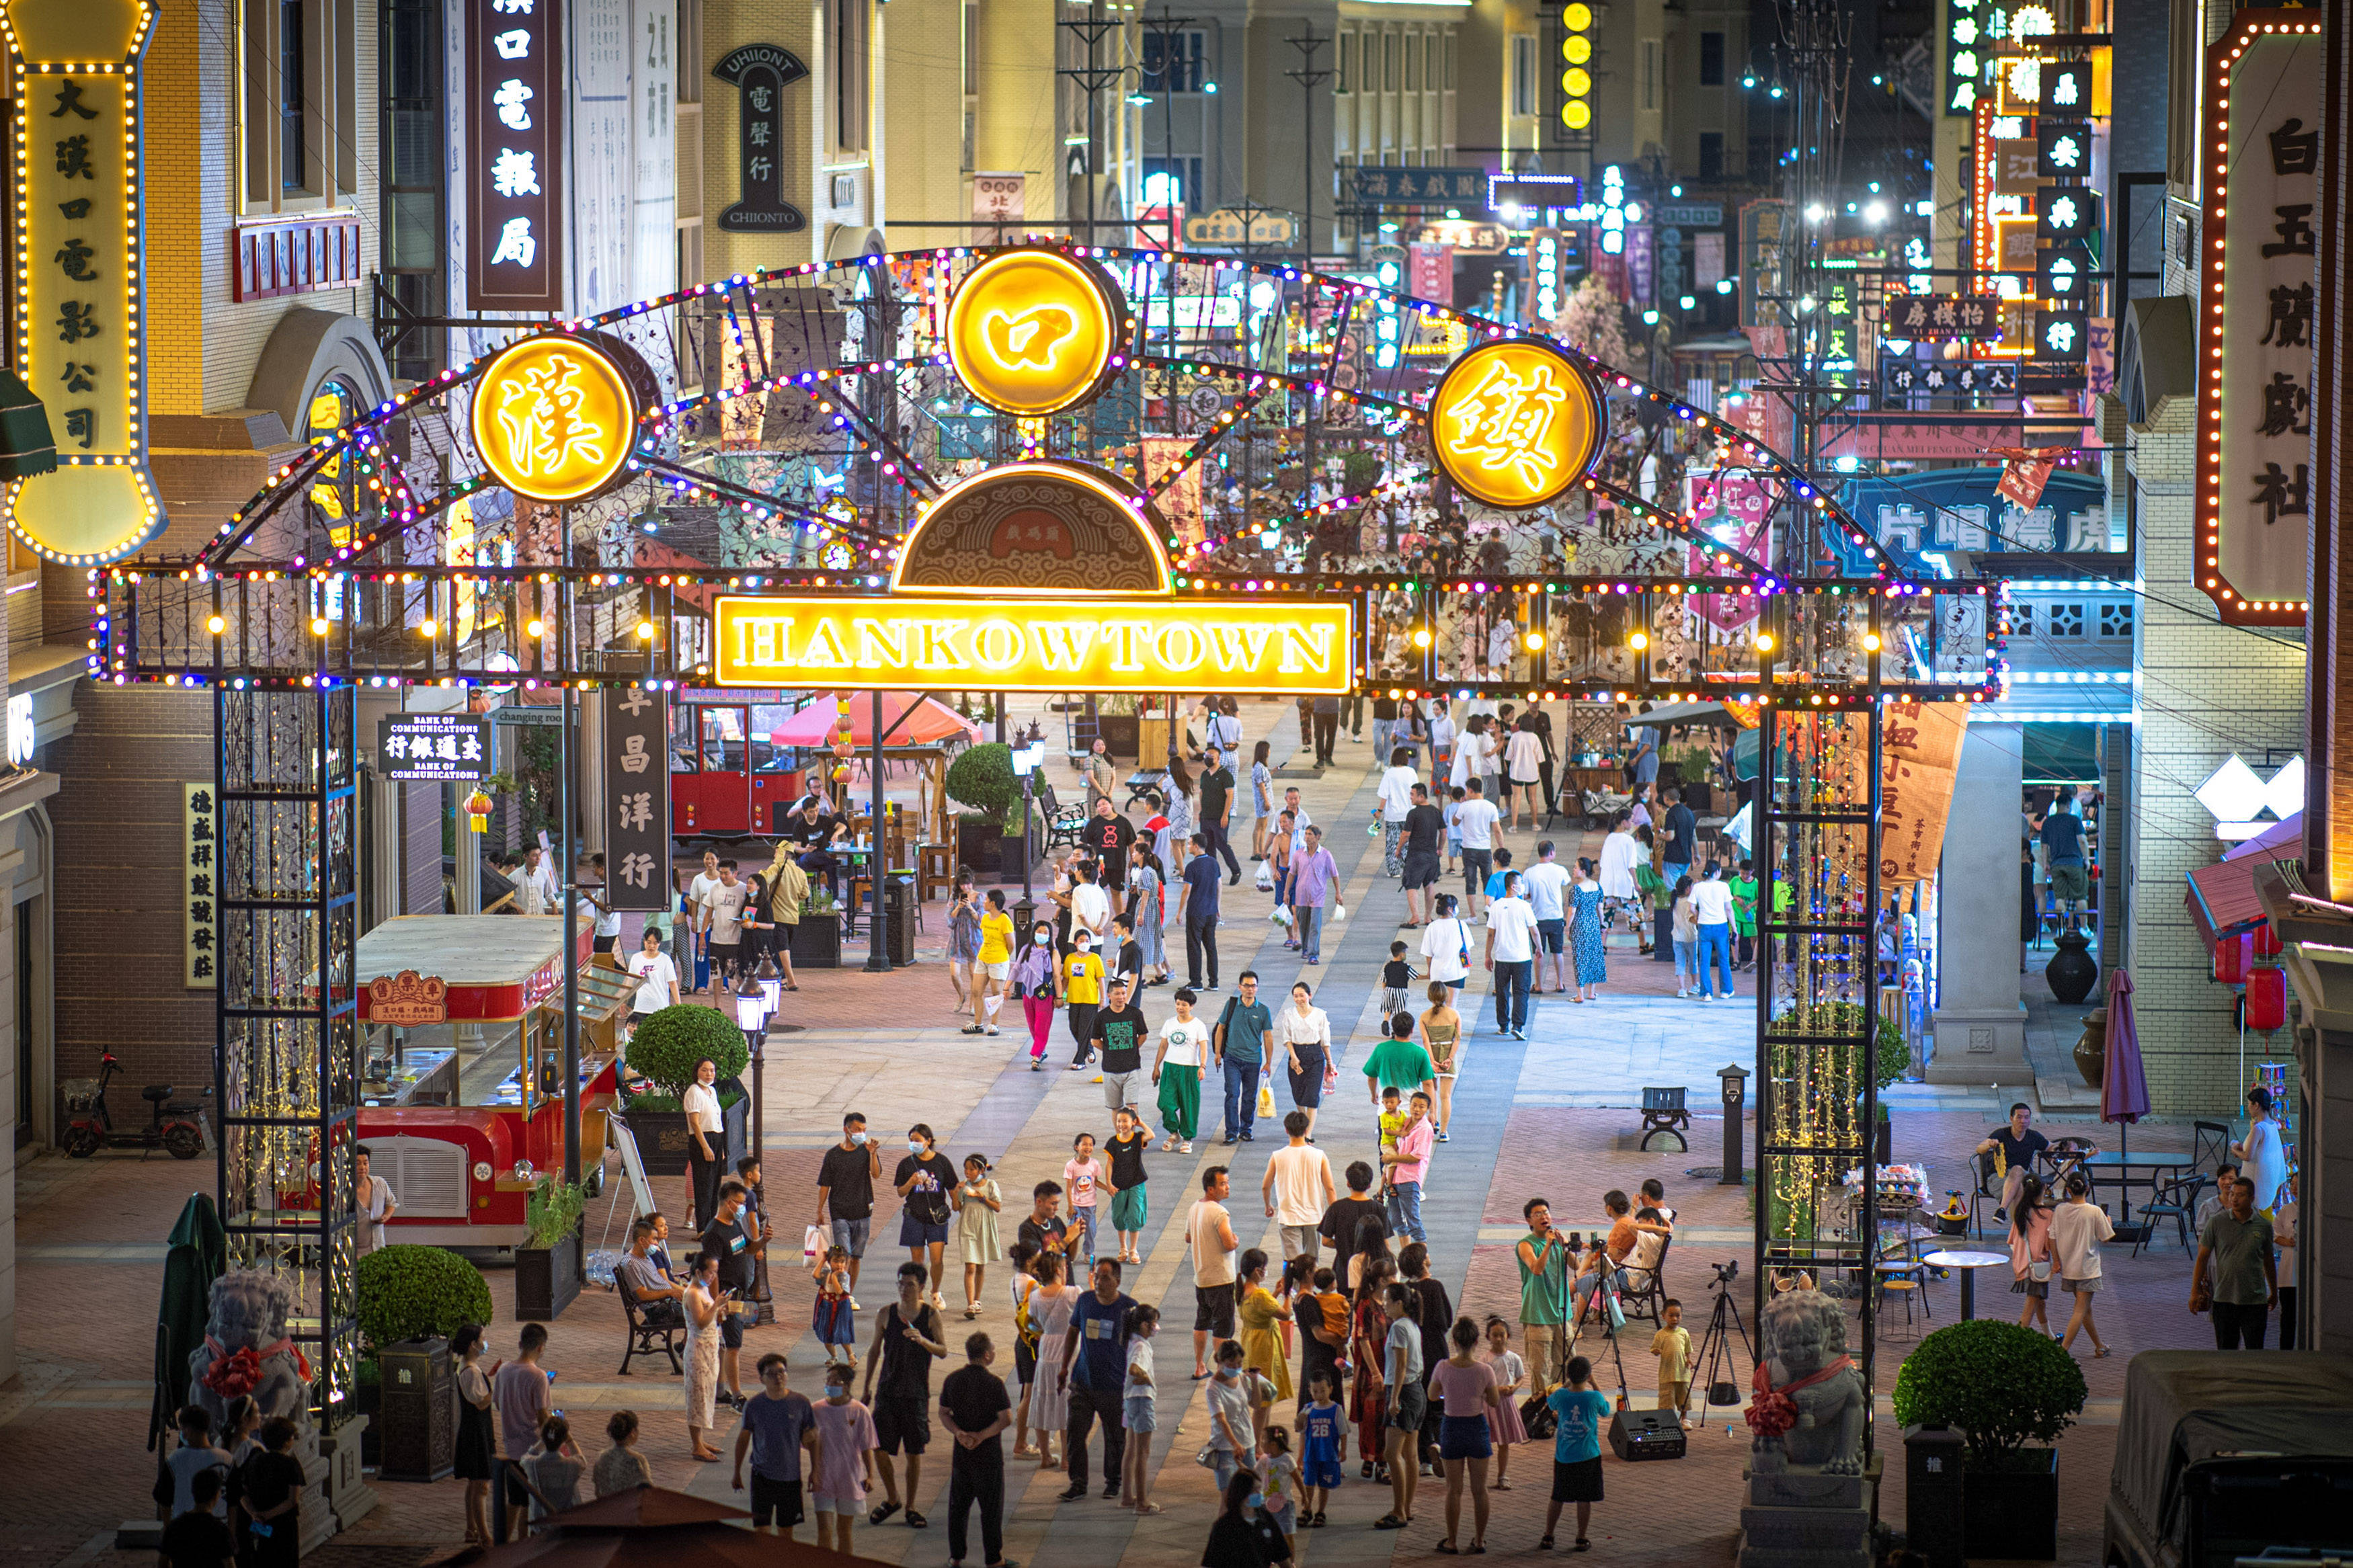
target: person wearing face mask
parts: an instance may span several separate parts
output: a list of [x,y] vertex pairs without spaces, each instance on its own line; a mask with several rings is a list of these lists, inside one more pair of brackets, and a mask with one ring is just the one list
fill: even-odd
[[1093,951],[1092,933],[1082,925],[1073,929],[1071,952],[1061,961],[1058,972],[1058,989],[1069,1014],[1070,1031],[1077,1047],[1069,1070],[1081,1070],[1092,1058],[1094,1018],[1103,996],[1105,972],[1102,957]]
[[1053,927],[1050,921],[1037,922],[1031,940],[1012,965],[1011,983],[1022,1002],[1025,1020],[1029,1027],[1031,1071],[1042,1070],[1053,1015],[1059,1004],[1058,967]]
[[879,1149],[870,1141],[865,1116],[853,1110],[843,1117],[841,1141],[825,1152],[818,1175],[817,1209],[813,1223],[829,1229],[834,1244],[842,1247],[849,1256],[850,1310],[858,1310],[855,1295],[860,1269],[869,1237],[873,1206],[873,1183],[882,1175]]
[[927,1124],[918,1123],[910,1129],[907,1141],[909,1154],[899,1162],[893,1178],[894,1187],[903,1201],[901,1244],[908,1249],[911,1263],[924,1264],[926,1247],[929,1250],[927,1279],[933,1281],[932,1301],[934,1309],[944,1311],[946,1303],[937,1287],[944,1263],[952,1194],[959,1183],[953,1163],[934,1150],[934,1135]]

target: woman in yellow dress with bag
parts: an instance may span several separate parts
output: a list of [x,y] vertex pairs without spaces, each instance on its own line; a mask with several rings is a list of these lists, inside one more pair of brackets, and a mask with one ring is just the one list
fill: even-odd
[[1235,1286],[1239,1335],[1247,1368],[1264,1373],[1273,1384],[1277,1402],[1293,1398],[1292,1381],[1276,1325],[1292,1321],[1292,1310],[1278,1300],[1263,1283],[1270,1258],[1263,1249],[1250,1248],[1241,1255]]

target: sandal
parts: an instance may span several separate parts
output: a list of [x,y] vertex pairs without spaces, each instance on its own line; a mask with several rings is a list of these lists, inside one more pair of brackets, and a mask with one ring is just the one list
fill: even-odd
[[1582,1552],[1590,1550],[1591,1544],[1589,1539],[1581,1536],[1577,1538],[1572,1547],[1572,1551]]
[[1135,1507],[1134,1511],[1141,1517],[1158,1515],[1165,1511],[1161,1505],[1148,1501]]
[[1314,1527],[1324,1527],[1326,1523],[1326,1515],[1324,1510],[1318,1510],[1308,1520],[1309,1524]]
[[2112,1347],[2096,1347],[2094,1352],[2094,1359],[2105,1359],[2111,1352]]
[[1373,1529],[1383,1531],[1391,1531],[1404,1529],[1407,1521],[1391,1512],[1376,1521]]
[[1461,1555],[1459,1548],[1451,1542],[1443,1540],[1434,1545],[1433,1549],[1438,1554],[1453,1555]]
[[901,1505],[894,1501],[887,1501],[878,1505],[871,1510],[868,1517],[870,1525],[879,1526],[894,1513],[900,1510]]
[[1538,1545],[1539,1549],[1549,1550],[1554,1547],[1555,1540],[1553,1534],[1546,1534],[1540,1539]]
[[911,1509],[905,1512],[904,1521],[908,1528],[918,1529],[927,1528],[928,1521],[920,1513]]
[[1490,1490],[1507,1490],[1514,1489],[1506,1480],[1500,1479],[1490,1484]]

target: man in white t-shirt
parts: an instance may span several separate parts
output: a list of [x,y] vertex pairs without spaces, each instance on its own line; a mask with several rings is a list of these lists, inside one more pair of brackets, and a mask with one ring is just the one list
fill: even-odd
[[[526,914],[552,914],[555,912],[560,890],[552,858],[544,848],[535,844],[527,848],[518,888],[518,907]],[[522,886],[523,882],[529,885],[527,890]]]
[[719,858],[715,851],[706,850],[702,858],[702,870],[690,880],[687,891],[687,915],[689,930],[692,934],[690,949],[696,963],[695,991],[704,990],[708,984],[708,932],[711,921],[711,897],[723,885],[719,873]]
[[1485,965],[1492,973],[1498,1033],[1525,1040],[1530,988],[1537,933],[1535,914],[1524,895],[1525,879],[1516,871],[1505,873],[1504,896],[1493,901],[1486,910]]
[[1467,794],[1457,810],[1456,831],[1460,838],[1470,916],[1477,916],[1484,901],[1484,889],[1493,870],[1493,853],[1499,816],[1497,806],[1484,798],[1482,780],[1474,773],[1463,786]]
[[1569,988],[1567,959],[1566,953],[1566,894],[1571,880],[1569,870],[1556,859],[1556,845],[1547,839],[1537,844],[1537,861],[1522,875],[1526,896],[1538,925],[1539,947],[1534,993],[1543,994],[1542,969],[1548,957],[1554,973],[1556,993],[1565,992]]
[[363,1144],[354,1152],[355,1185],[358,1218],[356,1253],[364,1257],[385,1245],[385,1226],[397,1211],[397,1200],[385,1178],[372,1173],[371,1151]]
[[1113,910],[1110,897],[1102,883],[1097,867],[1092,862],[1082,861],[1078,870],[1078,879],[1071,891],[1073,933],[1082,927],[1092,933],[1095,946],[1107,951]]
[[1406,818],[1412,807],[1411,792],[1419,777],[1409,763],[1411,753],[1406,748],[1397,747],[1390,752],[1390,764],[1379,780],[1378,794],[1384,834],[1384,874],[1395,876],[1400,873],[1399,846]]
[[1289,1145],[1272,1154],[1261,1185],[1266,1215],[1278,1223],[1282,1254],[1285,1262],[1305,1254],[1312,1261],[1317,1250],[1318,1228],[1324,1214],[1338,1197],[1330,1164],[1324,1152],[1306,1141],[1313,1121],[1305,1111],[1294,1110],[1283,1120]]
[[1730,939],[1733,900],[1729,887],[1723,879],[1721,863],[1711,860],[1704,865],[1702,880],[1695,885],[1691,895],[1698,933],[1700,1000],[1711,1000],[1711,961],[1718,966],[1722,980],[1721,994],[1728,1000],[1733,994]]

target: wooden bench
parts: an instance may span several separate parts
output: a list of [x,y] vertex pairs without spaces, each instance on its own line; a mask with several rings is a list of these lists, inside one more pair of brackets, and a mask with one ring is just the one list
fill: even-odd
[[1642,1091],[1642,1133],[1637,1148],[1646,1152],[1652,1138],[1662,1133],[1676,1137],[1679,1150],[1688,1152],[1687,1131],[1690,1125],[1691,1114],[1685,1104],[1685,1090],[1683,1086],[1668,1088],[1646,1087]]

